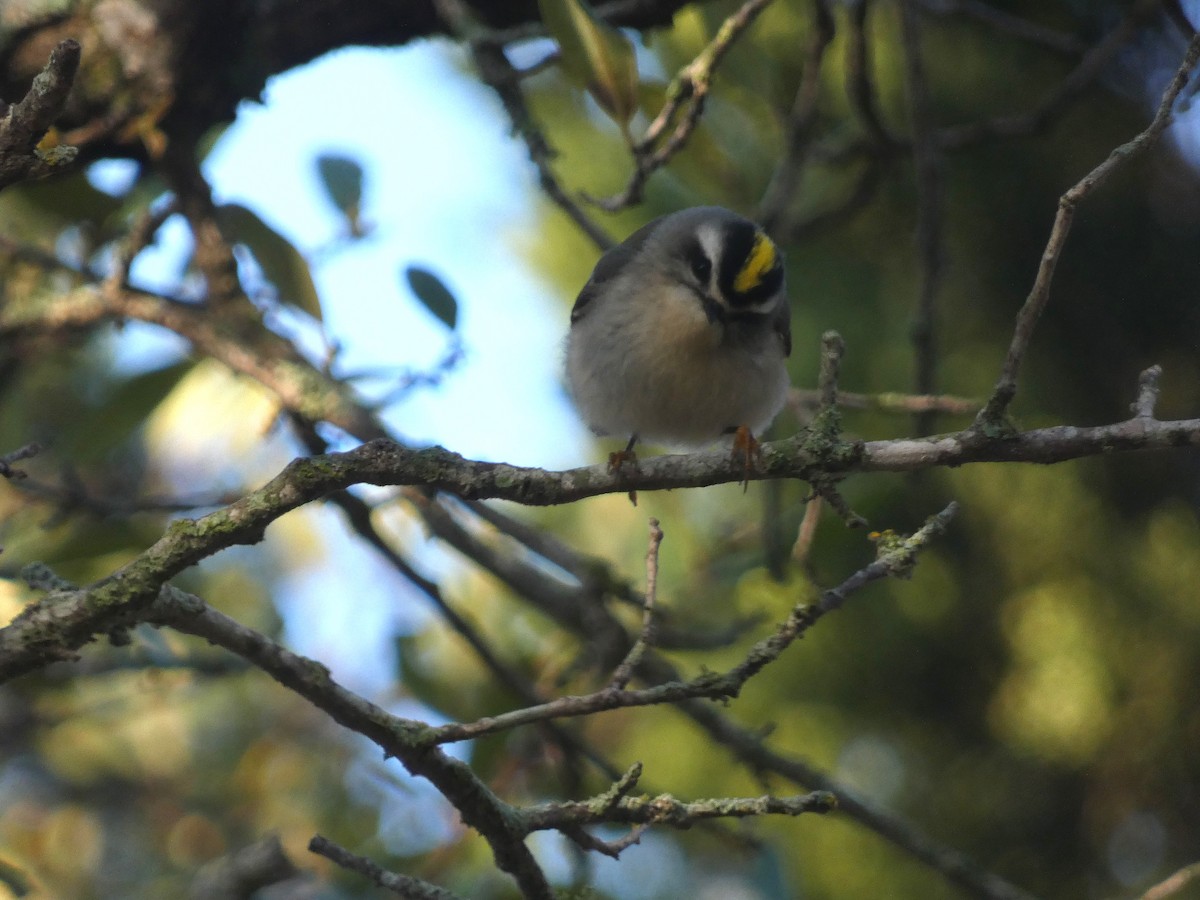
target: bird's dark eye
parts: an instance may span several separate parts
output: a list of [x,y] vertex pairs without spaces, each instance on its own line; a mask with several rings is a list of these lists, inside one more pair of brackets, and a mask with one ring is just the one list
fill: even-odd
[[713,267],[712,262],[704,251],[702,247],[697,244],[692,247],[688,254],[688,260],[692,273],[701,284],[707,284],[711,275]]

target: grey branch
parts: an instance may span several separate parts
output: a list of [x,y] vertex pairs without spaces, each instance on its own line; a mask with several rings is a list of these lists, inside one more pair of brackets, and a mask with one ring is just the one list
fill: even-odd
[[840,608],[852,594],[874,581],[890,576],[907,577],[920,551],[936,536],[944,532],[958,508],[952,502],[944,511],[934,516],[912,536],[881,544],[877,559],[853,574],[839,585],[824,592],[816,604],[799,603],[774,633],[753,645],[742,661],[724,673],[705,673],[689,681],[670,681],[639,690],[626,690],[623,685],[615,684],[589,695],[564,697],[538,707],[528,707],[471,723],[446,725],[431,730],[432,739],[439,744],[460,741],[545,720],[588,715],[612,709],[680,702],[697,698],[724,699],[736,697],[747,682],[765,667],[779,659],[783,652],[826,614]]
[[[467,499],[506,499],[529,505],[561,504],[609,493],[696,487],[742,481],[747,474],[722,451],[646,459],[636,471],[613,473],[601,465],[558,471],[471,460],[439,447],[416,450],[379,438],[349,451],[293,460],[276,478],[234,503],[197,520],[179,519],[145,553],[92,588],[85,602],[53,594],[28,608],[0,633],[0,682],[63,657],[89,641],[97,631],[117,625],[154,599],[163,583],[192,565],[226,547],[257,543],[270,523],[295,508],[356,484],[432,488]],[[1055,463],[1088,456],[1200,445],[1200,419],[1163,421],[1137,416],[1114,425],[1088,427],[1056,426],[1009,435],[970,430],[927,438],[864,442],[846,440],[805,430],[793,437],[762,445],[762,460],[750,479],[795,478],[812,482],[862,472],[901,472],[985,462]],[[46,641],[47,628],[57,638]]]
[[41,452],[43,448],[38,443],[30,443],[0,456],[0,477],[12,480],[24,480],[27,476],[23,470],[14,468],[13,463],[29,459]]

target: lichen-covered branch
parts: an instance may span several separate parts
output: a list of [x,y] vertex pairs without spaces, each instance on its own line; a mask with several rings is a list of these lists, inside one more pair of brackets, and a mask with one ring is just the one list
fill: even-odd
[[611,804],[585,802],[551,803],[522,810],[520,816],[525,827],[530,831],[562,829],[572,826],[617,822],[632,824],[666,824],[684,829],[704,820],[720,818],[743,818],[770,815],[796,816],[807,813],[827,813],[837,808],[836,796],[827,791],[817,791],[804,795],[791,797],[723,798],[684,802],[665,794],[654,797],[621,797]]
[[[116,624],[155,596],[162,584],[199,560],[233,545],[256,543],[270,523],[295,508],[355,484],[433,488],[467,499],[506,499],[530,505],[561,504],[610,493],[699,487],[741,481],[747,474],[722,451],[644,459],[636,470],[614,473],[602,465],[555,471],[468,459],[439,447],[415,450],[381,438],[349,451],[295,460],[270,482],[235,503],[195,520],[179,519],[143,554],[99,584],[84,600],[48,599],[31,607],[0,633],[0,682],[77,649],[98,631]],[[1089,427],[1059,426],[994,437],[973,429],[929,438],[863,442],[828,438],[805,431],[789,439],[763,444],[761,463],[750,479],[789,478],[811,480],[854,473],[912,471],[985,462],[1055,463],[1082,457],[1200,445],[1200,419],[1162,421],[1140,414],[1117,424]],[[47,643],[45,629],[57,636]]]
[[60,146],[42,150],[38,145],[62,112],[79,66],[81,48],[77,40],[62,40],[54,49],[44,69],[34,80],[28,92],[20,101],[7,106],[0,97],[0,189],[23,180],[40,177],[58,171],[74,160],[76,152],[72,147]]

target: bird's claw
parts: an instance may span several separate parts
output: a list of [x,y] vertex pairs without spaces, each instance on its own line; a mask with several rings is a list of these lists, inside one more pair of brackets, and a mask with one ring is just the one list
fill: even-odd
[[[623,468],[628,466],[636,471],[638,467],[638,461],[636,453],[632,447],[633,441],[631,441],[629,446],[622,450],[613,452],[609,454],[608,466],[609,472],[615,476],[620,476]],[[636,507],[638,502],[636,490],[629,490],[628,496],[632,505]]]
[[731,452],[731,464],[735,466],[741,465],[743,476],[740,482],[744,491],[748,490],[748,486],[751,476],[761,462],[762,454],[760,442],[756,439],[747,426],[741,425],[734,430]]

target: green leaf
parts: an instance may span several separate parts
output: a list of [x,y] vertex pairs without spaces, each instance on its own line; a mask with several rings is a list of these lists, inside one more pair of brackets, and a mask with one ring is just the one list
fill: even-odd
[[360,215],[364,176],[362,167],[355,159],[336,154],[320,154],[316,161],[317,170],[328,199],[344,215],[351,237],[362,237],[363,231]]
[[123,200],[98,189],[89,182],[84,171],[80,170],[62,177],[22,183],[5,192],[6,201],[4,213],[5,225],[17,225],[14,231],[18,236],[23,233],[24,218],[36,217],[41,228],[53,223],[52,227],[63,228],[69,225],[89,225],[96,234],[121,208]]
[[363,170],[357,161],[351,158],[335,154],[321,154],[316,161],[318,172],[330,202],[343,213],[360,205],[362,196],[363,178]]
[[404,274],[410,288],[419,301],[440,321],[453,331],[456,327],[458,310],[458,304],[454,295],[440,278],[432,272],[422,267],[410,265],[405,268]]
[[559,46],[563,67],[570,78],[590,92],[602,109],[624,130],[638,106],[638,77],[634,47],[621,32],[599,19],[582,0],[539,0],[539,8],[543,22]]
[[265,222],[253,211],[238,204],[226,204],[216,208],[217,219],[227,239],[244,246],[253,256],[264,276],[275,288],[280,301],[292,305],[321,322],[322,316],[319,297],[307,261],[294,245]]

